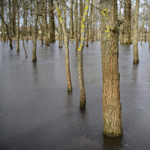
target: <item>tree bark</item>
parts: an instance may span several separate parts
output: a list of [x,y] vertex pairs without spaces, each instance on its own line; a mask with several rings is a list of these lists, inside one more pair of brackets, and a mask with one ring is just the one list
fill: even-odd
[[100,9],[101,21],[101,55],[102,63],[103,83],[103,134],[110,137],[115,137],[119,136],[123,133],[122,124],[121,110],[120,93],[120,78],[118,60],[119,52],[118,48],[119,34],[119,24],[116,12],[117,12],[117,0],[101,0],[100,3]]
[[50,42],[55,42],[55,24],[54,19],[53,6],[53,0],[49,0],[50,8],[49,22],[50,38]]
[[149,49],[150,47],[150,6],[149,8]]
[[17,3],[17,42],[16,40],[17,44],[17,52],[21,51],[20,50],[19,43],[19,39],[20,29],[19,25],[20,23],[19,10],[18,1]]
[[138,48],[138,25],[139,11],[139,6],[140,0],[136,0],[135,14],[134,21],[134,26],[133,41],[133,62],[134,64],[138,64],[139,63]]
[[33,40],[33,44],[32,57],[32,62],[36,62],[37,60],[36,53],[36,49],[37,35],[37,23],[38,19],[37,12],[38,4],[38,0],[35,0],[35,8],[34,21],[34,29]]
[[65,65],[66,71],[67,85],[68,92],[71,92],[72,90],[71,76],[70,72],[70,68],[69,53],[69,49],[68,45],[69,41],[68,43],[69,40],[66,27],[65,24],[65,22],[64,22],[60,11],[58,6],[58,2],[55,0],[56,10],[57,10],[58,18],[62,26],[62,28],[64,36],[65,51]]
[[73,0],[70,0],[70,35],[69,35],[72,40],[74,37],[73,23]]
[[84,85],[84,81],[83,68],[83,61],[82,54],[84,46],[85,40],[85,21],[86,21],[89,8],[89,0],[86,0],[85,9],[85,11],[83,17],[81,21],[81,40],[80,45],[78,49],[78,68],[79,80],[80,96],[80,108],[83,109],[85,108],[86,104],[86,97]]
[[13,49],[12,42],[12,13],[11,0],[9,0],[9,34],[10,40],[9,38],[10,44],[9,42],[10,46],[11,51]]
[[76,43],[76,51],[78,48],[78,9],[77,11],[78,5],[78,0],[76,0],[75,7],[74,11],[75,9],[75,15],[74,13],[75,19],[75,34],[74,35]]

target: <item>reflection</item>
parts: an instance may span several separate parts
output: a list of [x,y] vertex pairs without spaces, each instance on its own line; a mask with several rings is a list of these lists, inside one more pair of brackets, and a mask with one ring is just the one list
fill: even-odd
[[137,82],[138,76],[138,66],[140,65],[136,64],[133,64],[132,75],[132,79],[134,83]]
[[123,135],[119,137],[113,137],[115,138],[105,136],[104,134],[103,137],[103,150],[118,150],[122,149],[123,145],[122,146],[123,140]]
[[37,67],[37,63],[32,63],[33,68],[32,72],[33,70],[33,81],[34,83],[38,83],[38,78]]

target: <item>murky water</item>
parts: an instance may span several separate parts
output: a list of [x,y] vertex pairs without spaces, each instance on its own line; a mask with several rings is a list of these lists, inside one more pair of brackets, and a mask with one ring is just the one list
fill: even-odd
[[133,53],[132,50],[132,46],[120,46],[119,62],[120,68],[120,87],[122,108],[123,128],[124,132],[122,137],[114,138],[108,138],[103,136],[102,116],[102,82],[101,61],[100,42],[89,43],[89,48],[85,47],[83,54],[84,62],[84,67],[85,87],[87,99],[86,111],[80,111],[79,106],[79,87],[78,82],[77,55],[74,43],[70,41],[70,53],[71,73],[73,88],[73,92],[68,94],[67,90],[66,79],[64,60],[64,48],[60,49],[58,47],[58,42],[53,43],[49,46],[41,45],[39,40],[37,44],[37,63],[32,63],[32,42],[25,43],[28,54],[28,58],[26,60],[22,45],[19,55],[16,51],[16,46],[15,41],[13,41],[14,49],[10,52],[9,46],[1,41],[0,44],[0,149],[3,150],[79,150],[77,149],[86,150],[150,150],[150,84],[150,51],[148,47],[148,43],[139,44],[139,53],[140,61],[139,65],[133,65],[132,60]]

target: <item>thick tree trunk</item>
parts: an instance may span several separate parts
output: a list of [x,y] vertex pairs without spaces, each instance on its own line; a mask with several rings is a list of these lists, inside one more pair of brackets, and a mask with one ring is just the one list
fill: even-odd
[[37,12],[38,4],[38,0],[35,0],[35,9],[34,22],[34,29],[33,40],[33,44],[32,57],[32,62],[36,62],[37,60],[36,53],[36,49],[37,35],[37,23],[38,19]]
[[139,11],[139,4],[140,0],[136,0],[135,14],[134,21],[134,26],[133,41],[133,62],[134,64],[138,64],[139,63],[138,48],[138,25]]
[[115,137],[119,136],[123,133],[122,124],[121,110],[120,93],[120,78],[118,60],[119,52],[118,48],[119,34],[119,25],[117,16],[116,11],[117,13],[117,0],[101,0],[100,3],[100,9],[101,21],[101,55],[102,63],[103,83],[103,131],[104,135],[111,137]]

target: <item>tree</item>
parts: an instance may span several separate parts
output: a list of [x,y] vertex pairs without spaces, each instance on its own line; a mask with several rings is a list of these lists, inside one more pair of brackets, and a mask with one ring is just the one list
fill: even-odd
[[68,45],[69,41],[68,43],[69,40],[66,27],[65,23],[62,17],[62,15],[60,11],[58,6],[58,2],[55,0],[55,4],[57,13],[58,14],[58,18],[62,26],[63,34],[64,34],[64,38],[65,52],[65,65],[66,71],[67,85],[68,92],[71,92],[72,90],[71,76],[70,72],[70,68],[69,55],[69,49]]
[[36,53],[36,49],[37,35],[37,28],[38,14],[37,16],[38,9],[37,11],[38,7],[38,0],[35,0],[35,4],[34,17],[34,29],[33,40],[33,44],[32,57],[32,62],[36,62],[37,60]]
[[134,31],[133,36],[133,62],[134,64],[138,64],[139,63],[138,48],[138,25],[139,11],[139,6],[140,0],[136,0],[135,14],[134,23],[134,29],[133,33]]
[[150,47],[150,6],[149,8],[149,49]]
[[70,0],[70,37],[72,40],[74,36],[73,25],[73,0]]
[[78,49],[78,68],[79,80],[80,96],[80,107],[81,109],[85,108],[86,102],[86,96],[84,87],[84,83],[83,68],[83,61],[82,54],[84,46],[85,38],[85,24],[89,8],[89,0],[86,0],[86,5],[85,3],[86,7],[85,5],[85,11],[83,17],[81,21],[81,41],[80,45]]
[[50,37],[50,42],[55,42],[55,25],[54,18],[53,7],[54,3],[53,5],[53,0],[49,0],[50,8],[49,19],[49,23]]
[[122,122],[121,112],[120,91],[120,78],[118,62],[118,57],[119,53],[118,49],[119,33],[119,23],[117,13],[117,0],[102,0],[100,1],[101,29],[101,53],[102,63],[103,83],[103,131],[104,135],[111,137],[115,137],[119,136],[123,133]]

